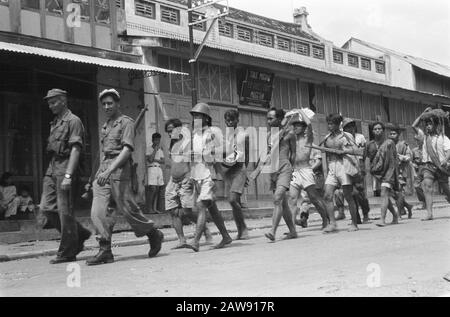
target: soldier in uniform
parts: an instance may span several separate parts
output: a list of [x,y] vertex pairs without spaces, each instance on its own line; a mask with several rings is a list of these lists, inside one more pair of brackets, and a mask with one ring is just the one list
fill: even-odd
[[99,241],[100,249],[97,255],[87,261],[87,265],[96,265],[113,262],[114,258],[111,249],[112,232],[115,222],[113,211],[107,207],[112,199],[116,202],[117,210],[122,212],[137,237],[148,236],[150,246],[149,257],[154,257],[159,253],[164,236],[162,232],[156,229],[153,222],[145,217],[135,201],[131,186],[131,164],[130,160],[131,154],[134,149],[134,121],[120,112],[120,95],[115,89],[101,91],[99,98],[107,117],[107,121],[103,126],[101,132],[101,146],[102,156],[99,168],[93,182],[93,200],[91,212],[91,218],[100,236]]
[[48,140],[47,151],[51,157],[49,165],[43,180],[43,190],[38,218],[40,225],[45,229],[57,229],[62,235],[56,259],[51,259],[50,264],[55,264],[76,261],[76,255],[83,250],[85,241],[90,237],[91,232],[78,223],[74,215],[71,198],[72,181],[77,171],[82,145],[83,147],[84,128],[81,120],[68,109],[67,98],[67,92],[60,89],[51,89],[45,98],[55,118],[51,123],[50,134]]

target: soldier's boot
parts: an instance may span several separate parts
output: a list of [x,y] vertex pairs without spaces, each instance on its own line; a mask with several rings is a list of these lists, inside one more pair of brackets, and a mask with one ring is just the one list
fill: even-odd
[[111,241],[100,239],[99,242],[100,248],[98,253],[92,258],[87,260],[86,263],[89,267],[90,266],[105,264],[114,262],[114,257],[111,250]]
[[159,230],[155,228],[147,235],[148,237],[150,248],[148,255],[150,258],[154,257],[158,254],[162,247],[162,243],[164,239],[164,234]]

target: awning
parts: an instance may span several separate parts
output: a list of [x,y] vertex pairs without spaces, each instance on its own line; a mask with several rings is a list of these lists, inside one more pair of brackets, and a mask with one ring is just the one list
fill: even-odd
[[88,64],[91,64],[106,67],[134,70],[139,71],[152,72],[156,74],[166,74],[187,75],[189,74],[169,70],[148,65],[114,60],[73,53],[47,49],[37,47],[4,42],[0,42],[0,50],[1,50],[19,53],[37,55],[52,58]]

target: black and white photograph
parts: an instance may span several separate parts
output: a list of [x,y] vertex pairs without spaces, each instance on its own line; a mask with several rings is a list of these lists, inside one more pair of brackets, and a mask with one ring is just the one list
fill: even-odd
[[308,297],[391,297],[415,298],[450,297],[450,2],[443,0],[0,0],[0,297],[142,297],[173,300],[164,306],[165,312],[181,313],[250,312],[281,313],[285,309],[277,299]]

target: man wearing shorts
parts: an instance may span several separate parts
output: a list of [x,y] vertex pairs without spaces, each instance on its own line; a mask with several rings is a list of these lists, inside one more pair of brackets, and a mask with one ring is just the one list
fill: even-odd
[[[427,213],[426,217],[421,220],[426,221],[433,220],[433,212],[432,208],[433,202],[433,185],[437,180],[447,199],[450,203],[450,191],[448,183],[448,169],[450,158],[450,140],[443,132],[443,115],[438,111],[428,108],[421,116],[416,119],[413,125],[419,139],[423,143],[422,150],[422,165],[421,169],[423,177],[423,187],[425,196]],[[424,123],[425,131],[419,128],[420,121]]]
[[306,191],[310,201],[316,208],[322,218],[322,224],[323,230],[328,224],[328,220],[326,214],[326,207],[324,202],[317,191],[313,169],[310,164],[311,148],[305,147],[313,144],[313,133],[310,119],[300,109],[301,116],[296,116],[291,123],[294,128],[294,132],[296,139],[296,155],[294,163],[294,171],[292,176],[292,180],[290,184],[289,195],[289,205],[294,221],[297,213],[297,201],[302,190]]
[[[292,176],[292,166],[295,160],[296,150],[296,139],[294,134],[290,131],[286,129],[282,129],[282,122],[285,116],[285,112],[281,109],[271,108],[267,113],[267,123],[270,130],[268,138],[271,160],[278,158],[278,164],[270,163],[275,166],[276,170],[271,173],[271,188],[274,193],[274,210],[272,220],[272,229],[264,235],[271,241],[275,241],[276,232],[282,216],[288,226],[289,232],[285,238],[290,239],[297,238],[296,229],[287,199],[286,193],[289,189]],[[278,133],[272,135],[272,130],[278,130]],[[278,147],[271,142],[278,142]]]
[[152,153],[146,156],[147,170],[148,198],[147,202],[150,214],[161,213],[160,210],[157,210],[157,204],[160,191],[163,190],[164,185],[163,172],[161,167],[164,163],[164,154],[161,148],[161,135],[158,133],[154,133],[152,136]]
[[338,186],[342,186],[345,198],[348,203],[352,221],[349,231],[358,231],[357,225],[356,206],[352,193],[353,189],[352,180],[348,174],[350,172],[344,163],[344,155],[350,154],[351,155],[358,153],[358,149],[351,134],[344,132],[340,129],[343,118],[340,114],[330,114],[327,118],[329,133],[321,144],[330,149],[340,151],[342,154],[327,153],[328,174],[325,183],[325,200],[327,208],[327,213],[331,223],[324,229],[324,233],[329,233],[337,230],[336,222],[334,214],[333,198],[335,190]]
[[195,203],[199,213],[197,223],[194,241],[186,246],[198,253],[199,249],[199,241],[204,229],[206,222],[206,211],[208,210],[214,222],[222,236],[222,241],[213,248],[217,249],[222,248],[233,242],[227,231],[224,221],[220,212],[217,208],[215,194],[216,189],[214,180],[215,174],[214,164],[216,157],[216,151],[219,147],[219,139],[214,132],[211,126],[212,122],[209,105],[202,103],[198,103],[190,112],[193,118],[193,124],[191,168],[191,177],[193,181],[195,193]]
[[[172,218],[172,224],[175,230],[179,240],[179,244],[171,249],[179,249],[187,247],[186,239],[183,230],[183,215],[193,222],[197,223],[197,216],[193,213],[194,203],[194,185],[190,177],[189,154],[190,150],[188,142],[186,145],[182,132],[181,134],[182,122],[178,119],[172,119],[166,122],[165,129],[169,136],[171,141],[169,149],[169,158],[171,163],[170,178],[166,188],[165,201],[166,211],[168,211]],[[207,242],[211,242],[212,238],[210,233],[205,223],[205,228],[204,232]]]
[[236,110],[228,110],[224,116],[225,122],[228,128],[227,130],[225,146],[225,158],[223,165],[226,170],[223,173],[225,188],[229,188],[229,193],[228,197],[232,210],[238,233],[237,234],[236,240],[245,240],[249,239],[248,230],[244,218],[241,202],[241,197],[243,193],[247,178],[246,169],[248,162],[249,150],[248,152],[249,141],[247,135],[242,127],[238,127],[239,119],[239,112]]
[[393,216],[392,224],[398,224],[398,215],[394,208],[390,199],[393,198],[394,193],[398,188],[398,157],[395,144],[391,139],[385,139],[385,127],[383,123],[378,122],[373,125],[372,131],[375,139],[367,144],[364,157],[368,157],[370,161],[370,169],[371,173],[381,184],[381,195],[382,199],[381,206],[381,219],[377,226],[382,227],[386,225],[385,221],[388,208]]

